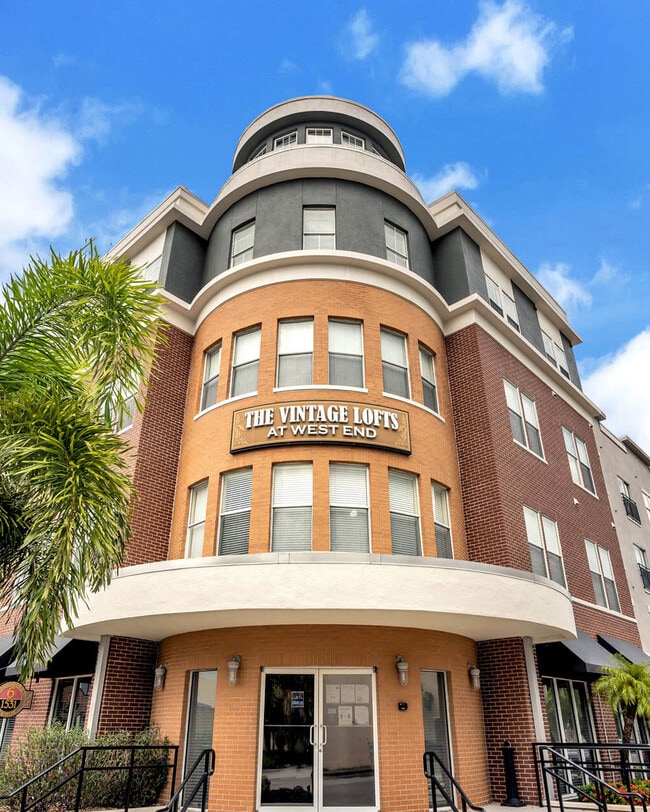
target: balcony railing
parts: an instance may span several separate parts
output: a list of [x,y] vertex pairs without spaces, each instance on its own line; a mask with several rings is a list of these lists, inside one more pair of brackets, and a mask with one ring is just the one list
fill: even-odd
[[638,564],[643,585],[645,590],[650,590],[650,569],[642,564]]
[[626,515],[632,519],[639,524],[641,524],[640,516],[636,502],[632,499],[624,494],[621,494],[625,509]]

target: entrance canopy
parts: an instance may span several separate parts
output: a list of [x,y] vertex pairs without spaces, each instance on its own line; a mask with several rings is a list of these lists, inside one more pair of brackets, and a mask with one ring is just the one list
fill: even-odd
[[633,644],[611,637],[603,635],[597,635],[598,642],[608,651],[613,654],[616,653],[620,654],[633,663],[642,664],[650,660],[650,656],[637,646]]
[[537,650],[540,673],[546,676],[569,678],[573,677],[584,679],[589,676],[597,676],[602,673],[601,667],[612,663],[611,652],[600,645],[582,630],[577,630],[577,639],[538,645]]

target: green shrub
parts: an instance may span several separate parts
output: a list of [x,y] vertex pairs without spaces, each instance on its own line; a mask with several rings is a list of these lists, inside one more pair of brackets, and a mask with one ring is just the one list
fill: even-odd
[[[156,728],[150,728],[134,736],[125,731],[102,735],[92,739],[81,729],[66,730],[58,723],[42,729],[33,729],[11,749],[0,771],[0,796],[6,796],[78,748],[85,746],[101,746],[102,749],[86,751],[86,767],[109,768],[104,770],[89,770],[84,776],[80,808],[111,808],[124,806],[129,770],[118,768],[130,765],[131,752],[120,748],[136,745],[154,749],[136,750],[134,756],[134,770],[129,793],[131,806],[136,807],[154,805],[168,778],[168,739],[162,737]],[[56,769],[50,769],[28,789],[28,802],[41,797],[66,778],[72,776],[82,763],[82,754],[77,752]],[[54,812],[74,808],[79,780],[74,777],[34,807],[34,812]],[[19,809],[20,797],[15,797],[5,803],[9,810]]]

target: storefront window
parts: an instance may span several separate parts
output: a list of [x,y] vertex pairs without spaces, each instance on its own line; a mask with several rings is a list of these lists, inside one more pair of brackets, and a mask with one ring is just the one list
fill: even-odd
[[54,700],[51,713],[51,721],[60,723],[67,729],[84,726],[90,693],[91,676],[63,678],[57,680]]

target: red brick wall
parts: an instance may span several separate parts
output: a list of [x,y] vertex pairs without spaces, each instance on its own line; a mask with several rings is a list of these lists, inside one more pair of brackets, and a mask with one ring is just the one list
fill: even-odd
[[98,733],[127,730],[135,734],[150,725],[150,718],[154,672],[157,662],[158,643],[122,637],[111,637],[109,655],[98,729]]

